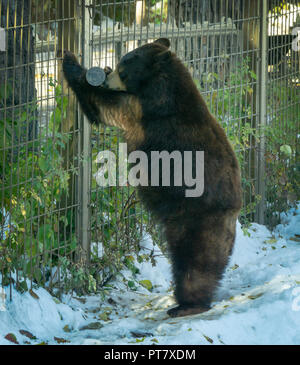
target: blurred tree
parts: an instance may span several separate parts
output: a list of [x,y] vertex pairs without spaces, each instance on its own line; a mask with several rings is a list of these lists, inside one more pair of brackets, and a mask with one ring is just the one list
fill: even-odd
[[[36,101],[34,52],[34,39],[31,24],[31,0],[2,0],[0,9],[1,21],[0,25],[6,29],[6,52],[0,52],[0,85],[1,89],[0,102],[0,120],[5,120],[15,125],[18,132],[15,136],[14,141],[15,145],[34,139],[37,134]],[[18,149],[17,145],[13,150],[15,154]]]

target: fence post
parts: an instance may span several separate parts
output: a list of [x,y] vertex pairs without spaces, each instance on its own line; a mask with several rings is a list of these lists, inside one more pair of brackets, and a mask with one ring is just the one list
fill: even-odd
[[[90,261],[90,209],[91,167],[91,127],[89,122],[85,115],[80,111],[80,122],[81,155],[79,183],[78,189],[80,202],[79,217],[79,226],[81,250],[80,258],[82,262],[88,265]],[[91,23],[90,14],[88,6],[92,4],[92,0],[82,0],[82,32],[81,36],[82,44],[82,63],[84,67],[89,68],[90,66],[90,38],[91,34],[90,29]]]
[[[58,31],[57,38],[58,42],[57,46],[59,51],[68,50],[76,54],[78,53],[79,45],[78,5],[78,0],[64,1],[66,0],[57,2]],[[77,135],[75,131],[77,129],[76,110],[76,101],[74,93],[69,93],[67,83],[64,81],[61,58],[58,65],[58,82],[62,87],[62,94],[68,96],[68,108],[66,116],[62,117],[60,128],[60,132],[69,135],[70,139],[67,141],[65,149],[62,153],[63,161],[63,165],[66,171],[70,170],[71,163],[75,162],[74,159],[78,152],[77,148],[78,144]],[[58,209],[63,209],[67,212],[74,209],[69,207],[76,205],[76,178],[75,174],[71,173],[69,182],[68,191],[64,193],[58,204]]]
[[261,0],[260,5],[260,44],[259,67],[259,71],[258,86],[259,90],[258,97],[259,97],[258,104],[258,118],[259,122],[258,127],[260,131],[260,140],[257,153],[257,192],[261,197],[261,199],[257,206],[257,222],[264,225],[266,199],[265,192],[265,128],[267,120],[267,108],[266,110],[267,102],[267,57],[268,53],[267,46],[267,37],[268,33],[267,24],[267,1]]

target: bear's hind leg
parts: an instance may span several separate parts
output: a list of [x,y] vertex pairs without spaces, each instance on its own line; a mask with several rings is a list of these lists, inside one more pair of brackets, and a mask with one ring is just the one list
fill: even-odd
[[169,310],[168,314],[173,317],[182,316],[205,312],[210,309],[213,296],[227,264],[228,258],[231,253],[235,238],[235,233],[236,215],[230,214],[207,217],[199,222],[198,228],[186,229],[184,234],[180,237],[175,235],[167,228],[167,236],[172,260],[175,285],[175,295],[178,306]]
[[175,284],[175,296],[178,306],[169,310],[168,314],[173,317],[182,316],[205,312],[210,309],[212,298],[218,282],[220,279],[225,265],[217,270],[214,264],[207,262],[211,260],[206,257],[199,262],[196,257],[189,259],[185,256],[185,262],[189,265],[179,265],[175,263],[173,265],[173,269]]

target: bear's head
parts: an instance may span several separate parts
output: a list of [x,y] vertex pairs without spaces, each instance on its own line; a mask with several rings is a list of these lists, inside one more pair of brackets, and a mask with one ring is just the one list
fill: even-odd
[[119,63],[114,71],[108,75],[104,86],[109,89],[124,91],[137,97],[142,105],[144,116],[154,117],[156,115],[162,116],[168,114],[173,113],[175,99],[173,93],[175,82],[177,72],[172,72],[174,71],[172,66],[177,59],[173,53],[169,50],[170,42],[167,38],[160,38],[152,43],[146,44],[128,53],[122,57]]
[[105,85],[107,88],[126,91],[129,93],[138,95],[145,90],[145,87],[149,84],[153,85],[153,80],[156,76],[160,76],[162,72],[166,70],[165,66],[172,53],[169,50],[170,44],[169,40],[165,38],[161,38],[149,44],[144,45],[128,53],[122,57],[119,63],[114,71],[108,75]]

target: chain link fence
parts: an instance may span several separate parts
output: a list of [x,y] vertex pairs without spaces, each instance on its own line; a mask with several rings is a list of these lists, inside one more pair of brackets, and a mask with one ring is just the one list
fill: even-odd
[[132,252],[138,252],[143,235],[149,234],[163,246],[164,240],[158,227],[140,203],[134,189],[129,186],[104,188],[97,184],[98,175],[103,173],[98,156],[99,151],[111,150],[119,157],[119,147],[122,137],[117,129],[109,127],[92,128],[79,109],[74,96],[67,87],[61,72],[62,50],[67,49],[74,52],[85,67],[97,66],[114,68],[122,56],[132,49],[161,37],[168,37],[171,42],[171,48],[186,65],[212,112],[223,126],[237,154],[242,169],[244,206],[239,220],[246,226],[253,220],[273,226],[279,222],[280,214],[299,199],[299,130],[300,110],[299,49],[297,43],[300,28],[300,5],[298,1],[202,0],[0,0],[0,83],[0,178],[1,182],[0,211],[0,269],[2,286],[15,284],[20,291],[31,289],[35,285],[42,285],[57,296],[64,290],[93,291],[102,286],[125,265],[129,266]]

